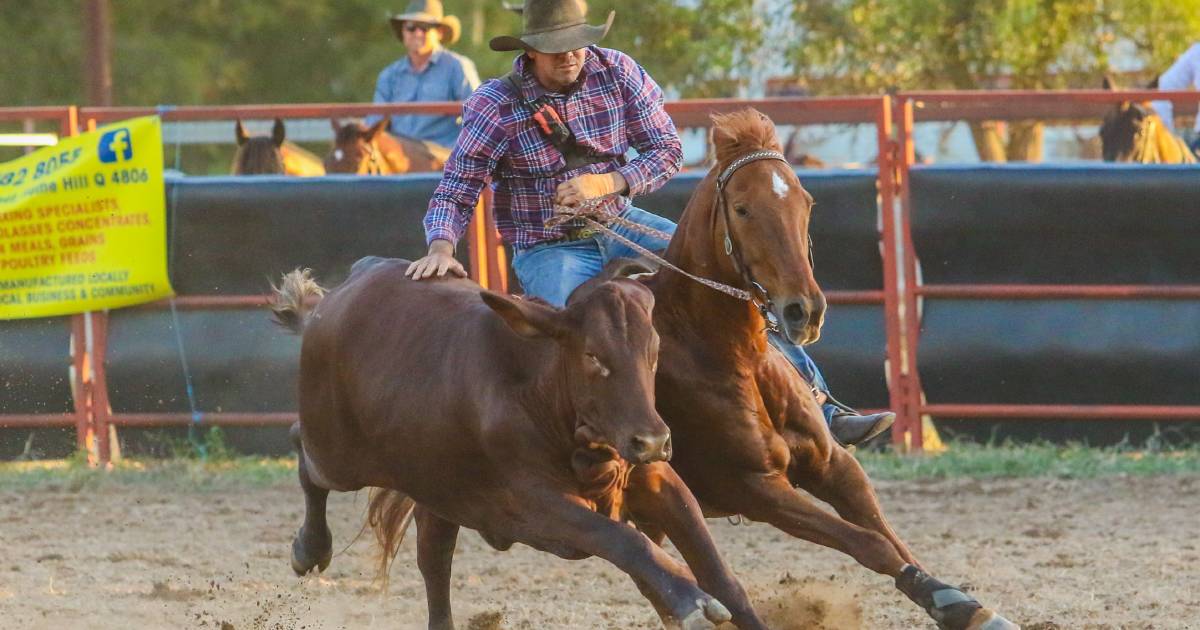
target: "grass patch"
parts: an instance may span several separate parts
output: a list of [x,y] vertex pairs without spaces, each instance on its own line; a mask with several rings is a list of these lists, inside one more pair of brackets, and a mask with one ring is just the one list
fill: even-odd
[[296,462],[294,457],[286,458],[229,457],[221,459],[182,458],[138,460],[124,459],[113,464],[109,471],[88,465],[84,457],[74,457],[67,460],[53,460],[26,462],[0,462],[0,490],[58,489],[70,491],[82,491],[97,488],[127,485],[152,485],[188,491],[209,491],[251,486],[261,487],[285,483],[296,483]]
[[1200,446],[1195,445],[1171,450],[1133,449],[1126,447],[1095,448],[1077,444],[1060,445],[1041,443],[1032,444],[989,446],[966,443],[950,443],[947,452],[933,455],[908,456],[887,452],[859,452],[856,456],[873,479],[904,480],[930,478],[1023,478],[1033,477],[1088,478],[1122,475],[1139,475],[1200,474]]
[[[859,452],[857,456],[872,479],[903,480],[949,478],[1091,478],[1122,475],[1159,475],[1200,474],[1200,446],[1195,445],[1171,450],[1133,449],[1126,447],[1097,448],[1075,445],[1036,444],[987,446],[964,443],[951,443],[947,452],[935,455],[907,456],[886,452]],[[259,487],[296,483],[295,457],[271,458],[239,456],[217,447],[209,436],[207,457],[201,458],[195,451],[181,448],[178,456],[162,459],[123,459],[107,471],[90,466],[82,455],[65,460],[0,462],[0,492],[39,489],[76,491],[126,485],[151,485],[184,491],[211,491],[242,487]]]

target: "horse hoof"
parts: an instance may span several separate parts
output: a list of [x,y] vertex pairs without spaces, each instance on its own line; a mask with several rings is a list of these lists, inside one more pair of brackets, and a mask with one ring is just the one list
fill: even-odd
[[730,611],[718,600],[710,597],[705,600],[695,600],[698,608],[683,619],[680,627],[684,630],[704,630],[715,627],[732,619]]
[[985,608],[980,608],[972,617],[967,626],[967,630],[1020,630],[1020,626],[1006,619],[989,609]]
[[332,560],[332,546],[317,554],[310,554],[302,542],[303,530],[293,539],[291,565],[295,573],[299,576],[307,575],[315,566],[320,573],[326,570]]

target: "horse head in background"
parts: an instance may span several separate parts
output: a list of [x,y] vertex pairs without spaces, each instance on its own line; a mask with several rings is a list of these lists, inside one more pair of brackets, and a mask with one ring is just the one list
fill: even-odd
[[271,136],[250,136],[246,131],[240,119],[236,122],[235,131],[238,147],[233,160],[231,174],[238,175],[284,174],[295,176],[320,176],[325,172],[319,158],[293,143],[286,141],[286,133],[283,120],[275,118]]
[[366,175],[380,175],[440,171],[444,166],[447,156],[444,151],[418,140],[394,136],[385,131],[389,119],[383,118],[369,127],[357,121],[343,125],[336,120],[330,120],[335,135],[333,147],[325,160],[325,168],[330,173],[342,173]]
[[[1109,162],[1156,163],[1196,163],[1197,157],[1180,137],[1174,134],[1165,124],[1149,103],[1125,101],[1118,104],[1105,117],[1099,132],[1102,143],[1102,155],[1104,160]],[[1118,89],[1114,81],[1106,76],[1103,81],[1103,89],[1113,91]],[[1157,78],[1148,88],[1153,89],[1157,84]]]

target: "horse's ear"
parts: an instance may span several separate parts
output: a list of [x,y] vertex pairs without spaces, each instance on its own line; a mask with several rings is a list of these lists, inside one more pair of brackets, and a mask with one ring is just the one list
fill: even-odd
[[1110,91],[1116,91],[1117,87],[1115,81],[1108,75],[1104,75],[1102,82],[1102,89]]
[[332,130],[334,130],[335,136],[342,130],[342,126],[337,119],[331,117],[330,121]]
[[283,121],[277,117],[274,122],[272,137],[272,141],[276,147],[280,147],[283,143],[285,139],[285,129]]
[[245,144],[249,138],[240,119],[237,119],[235,127],[235,133],[238,146],[241,146]]
[[369,142],[374,141],[386,128],[389,120],[386,116],[372,125],[365,133],[365,139]]
[[519,300],[507,295],[486,290],[480,290],[480,296],[485,304],[499,316],[517,334],[527,338],[544,337],[560,337],[563,331],[559,313],[553,308],[528,300]]

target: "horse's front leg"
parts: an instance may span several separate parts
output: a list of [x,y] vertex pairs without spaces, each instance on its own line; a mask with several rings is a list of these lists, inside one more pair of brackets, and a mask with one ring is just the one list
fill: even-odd
[[794,490],[782,474],[767,475],[748,473],[737,479],[721,493],[735,505],[740,505],[738,511],[752,520],[767,522],[794,536],[842,551],[869,569],[893,578],[898,589],[920,606],[937,622],[939,627],[948,630],[1006,630],[1020,628],[982,606],[959,589],[936,580],[906,560],[888,538],[879,533],[825,512]]
[[537,548],[579,552],[604,559],[631,576],[641,589],[653,594],[657,609],[670,612],[662,621],[669,627],[680,627],[686,630],[702,630],[730,620],[731,615],[721,602],[701,590],[689,578],[686,571],[644,535],[633,528],[600,515],[584,505],[582,499],[541,486],[538,480],[528,480],[537,485],[522,484],[525,498],[521,505],[523,526],[516,538]]
[[793,447],[789,477],[794,484],[832,506],[842,518],[860,527],[874,531],[887,538],[906,562],[917,567],[921,566],[907,546],[895,532],[885,518],[870,480],[855,457],[842,447],[830,444],[824,455],[816,445]]
[[734,624],[743,629],[762,628],[767,627],[754,610],[745,591],[715,546],[697,501],[670,465],[664,462],[633,467],[626,492],[626,501],[635,520],[667,535],[686,561],[701,588],[716,597],[732,612]]
[[1015,626],[992,611],[983,607],[960,590],[937,581],[924,571],[885,519],[871,483],[857,460],[848,451],[834,446],[827,459],[804,457],[815,453],[797,449],[792,465],[801,466],[801,472],[794,476],[799,485],[819,499],[828,503],[846,520],[885,536],[909,563],[896,582],[898,588],[927,611],[941,626],[949,628],[982,628],[998,630]]

